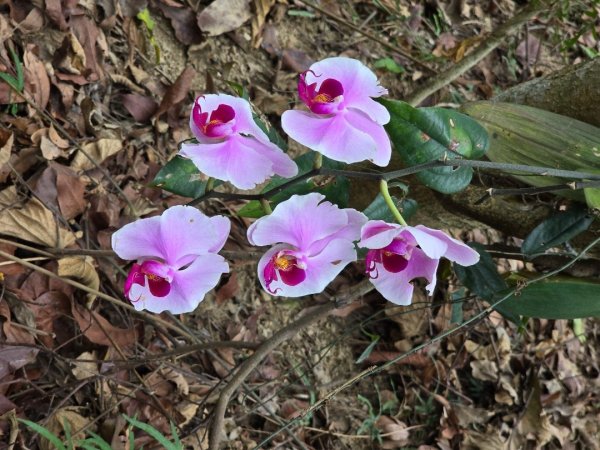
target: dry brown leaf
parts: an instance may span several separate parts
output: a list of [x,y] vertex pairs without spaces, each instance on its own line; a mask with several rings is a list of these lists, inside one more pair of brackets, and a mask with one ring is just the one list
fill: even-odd
[[154,117],[158,118],[163,114],[180,103],[186,98],[190,91],[192,81],[196,74],[196,72],[192,67],[187,66],[178,77],[172,86],[170,86],[166,92]]
[[6,130],[0,130],[0,168],[10,160],[14,139],[14,134]]
[[[36,45],[30,44],[26,48],[23,59],[26,87],[26,91],[32,95],[34,103],[42,110],[46,109],[50,96],[50,81],[44,63],[39,59],[35,53],[36,49]],[[32,108],[30,110],[30,117],[34,116],[38,112]]]
[[258,48],[260,46],[262,39],[262,32],[265,24],[265,20],[271,9],[276,2],[276,0],[253,0],[254,12],[252,16],[251,26],[252,32],[252,44],[254,48]]
[[119,328],[114,326],[106,319],[98,313],[89,310],[80,305],[73,303],[71,309],[73,315],[85,337],[95,344],[107,346],[113,346],[112,341],[114,341],[122,350],[135,345],[137,341],[137,334],[134,328],[129,329]]
[[57,202],[63,217],[68,220],[73,219],[84,211],[87,206],[87,200],[84,198],[86,185],[76,173],[67,167],[56,164],[49,165],[56,173],[56,180]]
[[[385,312],[387,317],[398,324],[401,328],[405,338],[423,335],[427,329],[429,318],[428,309],[424,308],[420,305],[402,306],[394,306],[390,303],[386,304]],[[427,299],[424,293],[416,289],[415,292],[413,302],[417,303],[426,302]]]
[[82,147],[85,153],[79,150],[71,164],[71,168],[78,171],[83,171],[95,168],[95,166],[85,154],[89,155],[97,164],[101,164],[104,160],[118,152],[124,147],[120,139],[108,138],[102,138],[95,142],[84,144]]
[[49,247],[63,248],[74,243],[76,239],[75,233],[59,227],[52,212],[45,207],[38,199],[32,198],[22,204],[17,194],[15,186],[0,191],[0,209],[2,213],[0,217],[0,233]]
[[377,420],[375,424],[382,434],[386,435],[381,445],[381,449],[393,449],[405,447],[409,442],[409,434],[406,424],[394,418],[387,416],[380,416]]
[[158,103],[151,97],[132,93],[130,94],[124,94],[121,98],[122,103],[125,108],[134,118],[139,123],[147,123],[158,109]]
[[96,360],[97,356],[95,352],[82,352],[76,359],[72,364],[73,364],[72,372],[76,379],[81,380],[97,375],[99,373],[98,368],[98,363],[89,360]]
[[67,155],[46,136],[42,135],[40,143],[40,147],[42,155],[45,159],[50,161],[60,157],[66,157]]
[[[74,256],[72,257],[65,257],[58,260],[58,270],[57,272],[59,276],[71,279],[79,282],[97,291],[100,283],[98,274],[93,264],[93,259],[89,256],[82,257],[78,256]],[[96,298],[95,294],[88,293],[87,296],[90,303]]]
[[[46,427],[53,435],[60,436],[65,434],[65,427],[68,426],[69,431],[77,434],[72,434],[73,441],[79,441],[85,439],[85,432],[75,433],[79,430],[81,430],[85,427],[89,430],[94,431],[96,427],[87,428],[90,423],[90,419],[83,417],[79,411],[83,411],[85,408],[77,407],[67,407],[56,410],[49,418]],[[40,450],[54,450],[56,447],[44,438],[40,438]]]
[[84,74],[88,81],[94,81],[103,78],[104,74],[97,47],[97,45],[105,39],[102,31],[92,19],[83,14],[75,15],[74,13],[70,18],[69,24],[74,33],[84,50],[86,58],[86,68],[88,73]]
[[196,15],[190,7],[177,7],[166,4],[162,2],[157,2],[157,5],[165,16],[169,19],[174,30],[176,38],[185,45],[199,44],[202,40],[202,34],[198,26]]
[[250,4],[250,0],[215,0],[198,15],[198,25],[202,31],[206,32],[210,36],[216,36],[237,29],[248,20],[251,18]]

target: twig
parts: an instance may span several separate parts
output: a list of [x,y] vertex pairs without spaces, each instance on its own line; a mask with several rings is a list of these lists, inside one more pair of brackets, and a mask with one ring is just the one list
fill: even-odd
[[473,205],[478,205],[495,196],[526,195],[532,195],[569,190],[576,190],[594,187],[600,187],[600,181],[589,181],[587,182],[575,182],[539,187],[509,188],[489,188],[484,196],[477,200]]
[[458,326],[442,333],[383,364],[370,367],[348,380],[339,387],[326,394],[325,396],[305,410],[296,418],[288,422],[284,427],[277,430],[257,445],[254,450],[262,448],[286,428],[286,429],[299,422],[305,417],[321,407],[337,394],[367,377],[381,372],[399,362],[423,350],[429,346],[445,339],[474,324],[488,315],[502,303],[516,293],[521,291],[530,285],[551,277],[567,269],[583,256],[592,248],[600,242],[600,236],[586,247],[572,259],[561,267],[528,281],[523,285],[518,286],[474,316],[463,322]]
[[[398,170],[389,172],[365,172],[333,169],[322,167],[318,169],[314,169],[306,173],[291,179],[285,183],[260,194],[223,193],[212,190],[189,202],[188,206],[195,206],[209,199],[214,198],[226,200],[254,200],[258,201],[271,198],[288,187],[312,177],[322,175],[340,176],[377,181],[383,180],[387,181],[408,176],[426,170],[439,167],[468,167],[495,170],[520,172],[546,176],[550,176],[580,180],[589,180],[600,181],[600,174],[556,169],[545,167],[475,160],[459,159],[440,159]],[[568,183],[569,189],[580,189],[589,185],[579,184]]]
[[[250,374],[261,362],[272,351],[283,342],[292,338],[303,329],[324,318],[335,308],[337,302],[332,301],[315,308],[296,321],[289,324],[281,329],[267,340],[256,350],[254,354],[244,361],[221,392],[217,403],[214,409],[209,432],[209,450],[218,450],[221,439],[221,434],[224,424],[224,418],[227,406],[231,397],[239,387]],[[346,297],[355,299],[373,289],[369,279],[363,281],[357,286],[351,289],[347,294],[339,297]]]
[[419,104],[430,95],[453,81],[477,64],[499,45],[503,41],[505,37],[524,24],[537,14],[548,9],[553,2],[546,0],[541,0],[537,1],[533,1],[518,14],[500,26],[495,30],[473,51],[458,63],[440,71],[438,75],[432,78],[419,88],[408,95],[405,101],[414,106]]
[[399,47],[381,39],[378,37],[349,22],[330,12],[320,7],[311,1],[303,0],[299,0],[299,2],[312,8],[320,13],[345,26],[355,31],[389,49],[390,50],[399,54],[411,61],[421,68],[426,70],[431,73],[435,73],[435,70],[413,56],[405,50]]

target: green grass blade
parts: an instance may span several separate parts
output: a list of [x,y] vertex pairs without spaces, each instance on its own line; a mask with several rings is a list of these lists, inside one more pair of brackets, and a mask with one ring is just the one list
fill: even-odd
[[135,419],[124,416],[127,421],[134,426],[145,432],[152,437],[158,442],[167,450],[181,450],[181,446],[178,446],[169,440],[159,431],[155,428],[148,424],[139,421]]
[[22,419],[16,419],[20,422],[24,424],[40,435],[46,439],[58,450],[67,450],[62,441],[56,436],[46,428],[34,422],[28,420]]

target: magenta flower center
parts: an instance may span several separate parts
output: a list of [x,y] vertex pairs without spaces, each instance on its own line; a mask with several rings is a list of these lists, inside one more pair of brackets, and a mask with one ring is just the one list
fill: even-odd
[[389,245],[381,249],[372,249],[368,251],[366,258],[366,272],[371,279],[375,279],[379,276],[378,268],[378,264],[382,264],[384,269],[388,272],[393,273],[398,273],[406,269],[409,263],[414,246],[409,245],[406,241],[396,238]]
[[337,80],[330,78],[323,81],[320,86],[318,92],[316,88],[317,83],[313,83],[309,85],[306,82],[306,76],[307,72],[300,75],[298,86],[299,96],[302,101],[306,104],[313,113],[318,114],[333,114],[342,107],[343,96],[344,90],[342,84]]
[[304,263],[300,261],[294,256],[284,251],[280,251],[272,257],[265,267],[263,272],[267,289],[271,294],[276,294],[277,289],[273,290],[270,287],[273,281],[278,281],[281,277],[281,281],[288,286],[296,286],[306,279],[306,267]]
[[134,263],[125,282],[124,291],[126,297],[133,302],[139,300],[139,298],[130,298],[130,291],[134,284],[145,286],[148,284],[148,288],[153,296],[158,297],[164,297],[168,295],[171,289],[171,284],[175,270],[165,263],[153,260],[147,260],[140,264]]
[[202,112],[200,104],[196,103],[194,106],[192,113],[192,119],[197,127],[206,137],[213,138],[223,138],[233,133],[233,129],[235,122],[235,110],[230,106],[225,104],[221,104],[213,111],[209,114],[208,112]]

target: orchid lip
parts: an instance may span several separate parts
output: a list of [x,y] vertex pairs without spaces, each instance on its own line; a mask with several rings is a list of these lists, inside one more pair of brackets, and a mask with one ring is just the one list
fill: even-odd
[[271,289],[272,282],[281,280],[281,282],[288,286],[295,286],[303,282],[306,278],[306,263],[300,260],[296,257],[285,251],[280,251],[274,255],[264,268],[263,273],[267,290],[272,294],[276,294],[282,288]]

